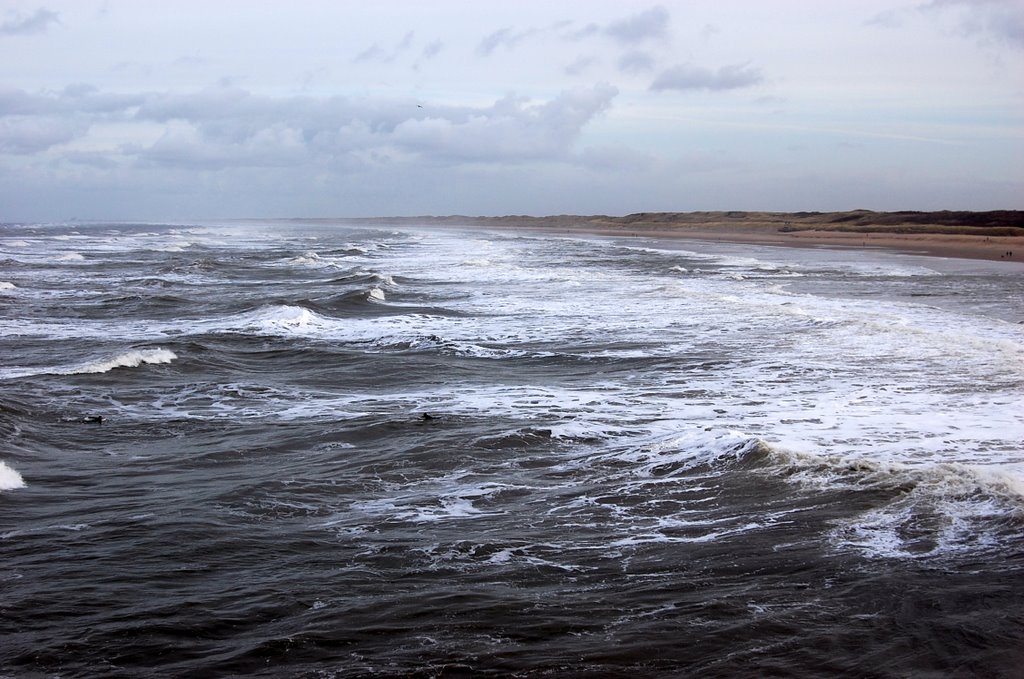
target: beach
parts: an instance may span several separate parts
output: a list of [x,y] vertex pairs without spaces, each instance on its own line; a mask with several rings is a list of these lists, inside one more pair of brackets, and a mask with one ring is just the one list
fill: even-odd
[[310,219],[290,220],[302,223],[351,223],[462,226],[525,230],[535,232],[588,234],[656,238],[676,238],[789,247],[864,248],[941,257],[1024,262],[1024,212],[1007,210],[980,212],[878,212],[858,210],[846,212],[797,212],[793,213],[739,212],[639,213],[620,217],[575,215],[527,216],[432,216],[337,219]]

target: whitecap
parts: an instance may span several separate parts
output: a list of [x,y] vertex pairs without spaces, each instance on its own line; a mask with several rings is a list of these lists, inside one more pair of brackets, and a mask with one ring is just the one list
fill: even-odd
[[324,319],[314,312],[304,307],[295,305],[271,305],[259,309],[243,316],[242,321],[245,327],[255,328],[265,332],[271,332],[287,330],[303,329],[323,325]]
[[144,364],[166,364],[176,359],[177,355],[169,350],[159,348],[155,349],[133,350],[110,358],[92,362],[60,371],[60,374],[84,374],[105,373],[116,368],[127,367],[137,367]]
[[185,241],[181,242],[177,242],[153,247],[152,250],[157,252],[176,253],[184,252],[187,248],[191,247],[192,243]]
[[374,273],[373,275],[374,279],[379,281],[382,285],[389,287],[399,287],[392,276],[385,274]]
[[919,485],[903,496],[887,504],[858,514],[851,519],[839,523],[829,537],[838,548],[855,549],[869,557],[908,559],[934,558],[998,548],[1002,531],[1009,518],[1004,499],[981,491],[971,495],[945,492],[938,488]]
[[290,258],[285,262],[294,265],[312,266],[317,267],[327,266],[329,263],[324,261],[319,254],[313,251],[307,251],[302,255]]
[[13,283],[5,281],[0,281],[0,291],[5,291],[14,290],[18,287],[13,284]]
[[25,487],[26,485],[22,476],[15,470],[2,461],[0,461],[0,490],[11,490]]
[[[770,449],[762,439],[731,430],[700,430],[664,437],[657,437],[643,445],[632,447],[596,457],[596,460],[612,460],[629,465],[630,475],[638,477],[650,477],[669,466],[677,467],[680,472],[705,464],[715,466],[722,462],[742,460],[748,454]],[[591,464],[593,460],[585,462]]]

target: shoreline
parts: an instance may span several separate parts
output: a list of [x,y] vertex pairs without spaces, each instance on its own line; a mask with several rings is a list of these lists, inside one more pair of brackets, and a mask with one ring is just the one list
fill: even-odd
[[574,233],[621,237],[637,237],[691,240],[785,247],[876,250],[923,256],[991,261],[1014,262],[1024,264],[1024,237],[1010,236],[977,236],[953,234],[903,234],[884,232],[865,233],[851,232],[805,231],[787,233],[725,227],[709,229],[671,228],[641,228],[637,229],[577,227],[496,227],[505,230],[525,230],[569,234]]
[[729,212],[637,213],[620,217],[603,215],[556,215],[537,217],[524,215],[494,216],[439,216],[348,218],[301,218],[257,221],[282,221],[291,223],[413,226],[491,229],[513,231],[698,240],[787,247],[854,249],[868,249],[937,257],[1024,263],[1024,211],[1000,210],[985,212],[955,211],[925,212],[881,212],[855,210],[844,212]]

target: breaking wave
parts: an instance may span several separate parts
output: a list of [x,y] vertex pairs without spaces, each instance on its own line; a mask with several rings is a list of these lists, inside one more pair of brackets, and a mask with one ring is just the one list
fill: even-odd
[[58,374],[78,374],[105,373],[117,368],[128,368],[137,367],[144,364],[166,364],[177,359],[177,355],[169,350],[158,348],[156,349],[133,350],[108,359],[104,359],[88,363],[61,372]]
[[4,462],[0,460],[0,490],[11,490],[25,487],[25,483],[22,477],[17,471],[10,467]]

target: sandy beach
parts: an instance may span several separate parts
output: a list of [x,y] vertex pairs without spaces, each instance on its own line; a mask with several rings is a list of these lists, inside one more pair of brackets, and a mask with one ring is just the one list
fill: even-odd
[[1024,262],[1024,211],[1008,210],[981,212],[959,211],[925,212],[880,212],[856,210],[847,212],[734,212],[639,213],[618,217],[609,216],[559,215],[540,217],[522,215],[504,216],[430,216],[353,219],[301,219],[296,222],[340,223],[406,224],[496,228],[568,233],[586,233],[606,235],[689,239],[796,247],[869,248],[932,256],[1014,262]]
[[882,249],[912,254],[956,258],[1024,262],[1024,236],[990,236],[930,233],[905,234],[885,232],[864,233],[809,230],[797,232],[785,232],[753,229],[727,225],[713,228],[703,228],[611,229],[576,227],[565,230],[614,235],[633,235],[641,237],[675,238],[795,247],[860,248]]

